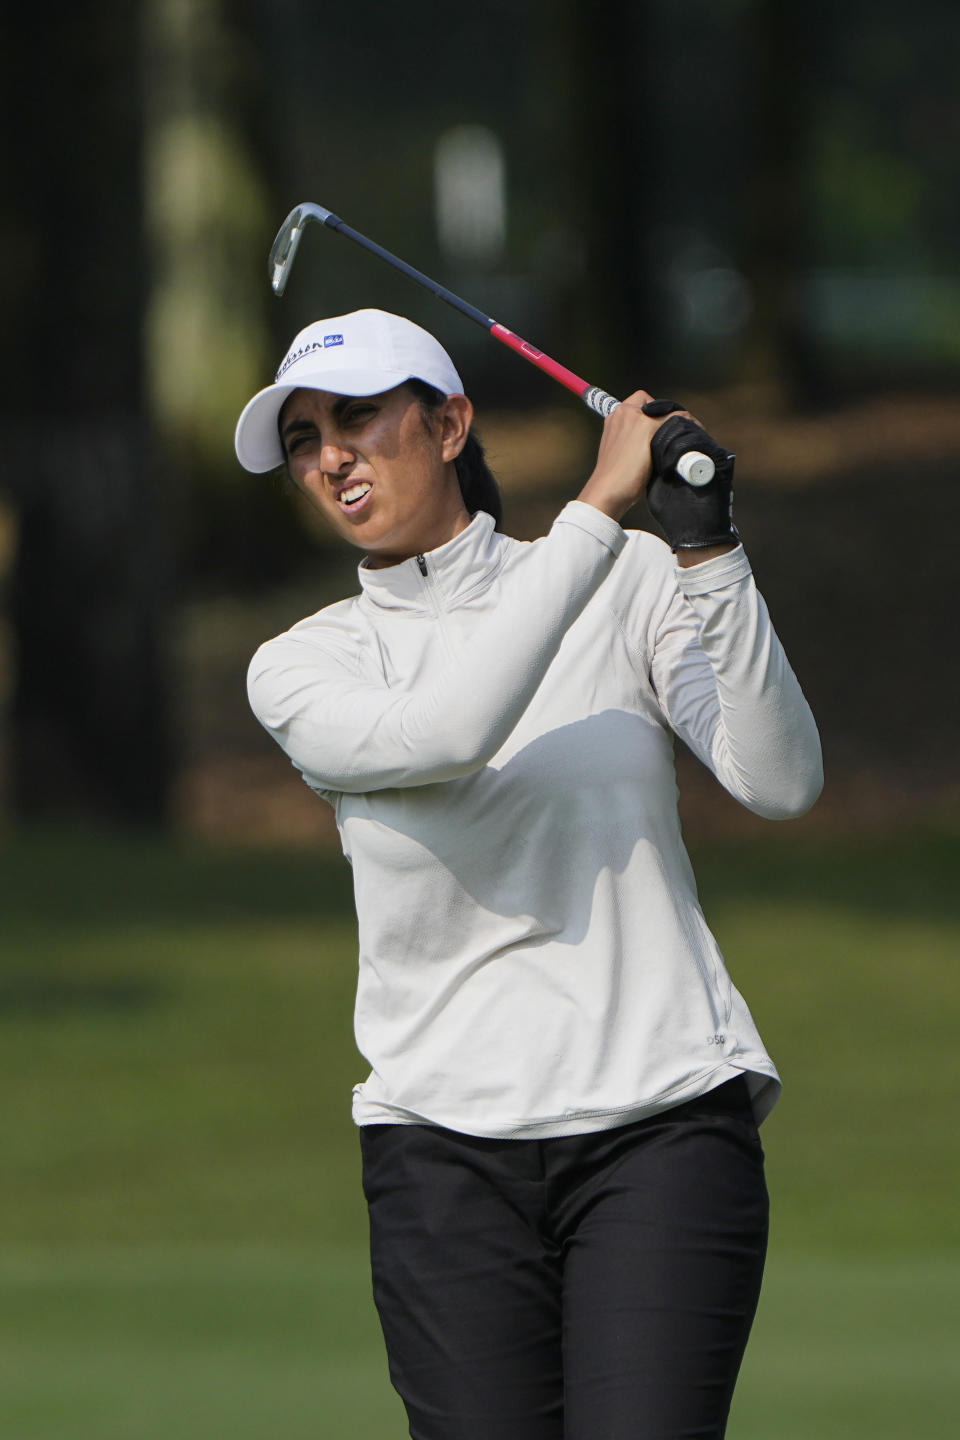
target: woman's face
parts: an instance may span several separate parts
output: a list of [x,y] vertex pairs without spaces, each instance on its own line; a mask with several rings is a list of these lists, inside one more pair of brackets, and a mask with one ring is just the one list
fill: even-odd
[[372,566],[393,565],[448,541],[469,523],[452,462],[465,443],[473,411],[465,396],[450,396],[428,424],[417,399],[405,384],[377,395],[354,397],[301,388],[290,394],[281,411],[279,426],[291,479],[343,538],[366,551]]

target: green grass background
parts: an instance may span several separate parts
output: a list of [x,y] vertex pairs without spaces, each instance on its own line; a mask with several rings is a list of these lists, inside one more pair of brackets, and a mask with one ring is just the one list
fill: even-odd
[[[401,1408],[390,1387],[369,1288],[355,1133],[349,1118],[350,1086],[365,1073],[351,1041],[354,930],[346,865],[322,853],[261,851],[57,831],[11,837],[2,852],[0,951],[0,1438],[11,1440],[208,1440],[212,1436],[387,1440],[407,1434]],[[960,839],[944,832],[840,839],[772,826],[762,836],[700,844],[693,856],[706,912],[786,1081],[785,1095],[763,1131],[775,1211],[771,1255],[761,1308],[734,1405],[731,1440],[934,1440],[955,1435],[960,1404],[960,1217],[957,1152],[958,1044],[960,1040]]]

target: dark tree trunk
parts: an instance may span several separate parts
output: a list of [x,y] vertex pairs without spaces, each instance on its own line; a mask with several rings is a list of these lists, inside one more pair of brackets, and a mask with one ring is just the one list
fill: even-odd
[[576,369],[614,394],[625,394],[651,373],[661,352],[663,316],[654,288],[647,244],[660,176],[647,106],[651,88],[649,47],[642,40],[648,5],[616,0],[599,10],[573,0],[565,0],[550,17],[553,33],[550,47],[562,105],[557,118],[566,135],[560,156],[558,210],[582,239],[585,263],[567,307],[569,335],[564,352],[581,357]]
[[752,63],[748,104],[756,148],[746,204],[745,267],[753,298],[753,312],[746,339],[744,363],[745,377],[769,391],[773,403],[800,402],[821,398],[818,365],[813,340],[803,312],[803,285],[809,246],[808,208],[811,202],[807,159],[809,151],[817,40],[828,30],[829,18],[820,17],[815,5],[794,6],[779,0],[753,0],[748,11],[747,43]]
[[10,601],[16,652],[11,732],[12,801],[22,819],[83,817],[155,824],[164,814],[169,762],[164,695],[163,632],[168,593],[157,481],[143,398],[141,326],[145,284],[141,216],[141,126],[139,6],[114,0],[94,4],[80,2],[51,16],[41,8],[17,7],[5,22],[2,69],[6,135],[29,132],[30,145],[9,147],[8,239],[18,283],[5,285],[2,301],[6,346],[17,362],[0,403],[7,469],[4,480],[19,517],[19,536]]

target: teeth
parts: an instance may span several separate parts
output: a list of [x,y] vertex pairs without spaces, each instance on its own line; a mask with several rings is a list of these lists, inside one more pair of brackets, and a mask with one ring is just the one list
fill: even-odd
[[372,489],[372,485],[368,482],[361,482],[343,491],[340,496],[341,501],[348,503],[354,502],[366,494]]

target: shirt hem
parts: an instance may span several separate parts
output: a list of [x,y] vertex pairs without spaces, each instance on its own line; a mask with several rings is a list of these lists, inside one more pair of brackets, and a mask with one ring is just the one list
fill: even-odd
[[757,1124],[767,1117],[779,1097],[782,1086],[778,1075],[769,1062],[743,1063],[726,1062],[650,1099],[608,1109],[580,1110],[534,1120],[516,1120],[480,1127],[452,1115],[426,1114],[381,1102],[354,1097],[353,1119],[358,1128],[374,1124],[422,1125],[446,1129],[480,1138],[501,1139],[537,1139],[599,1132],[635,1122],[698,1098],[728,1080],[742,1074],[746,1077]]

